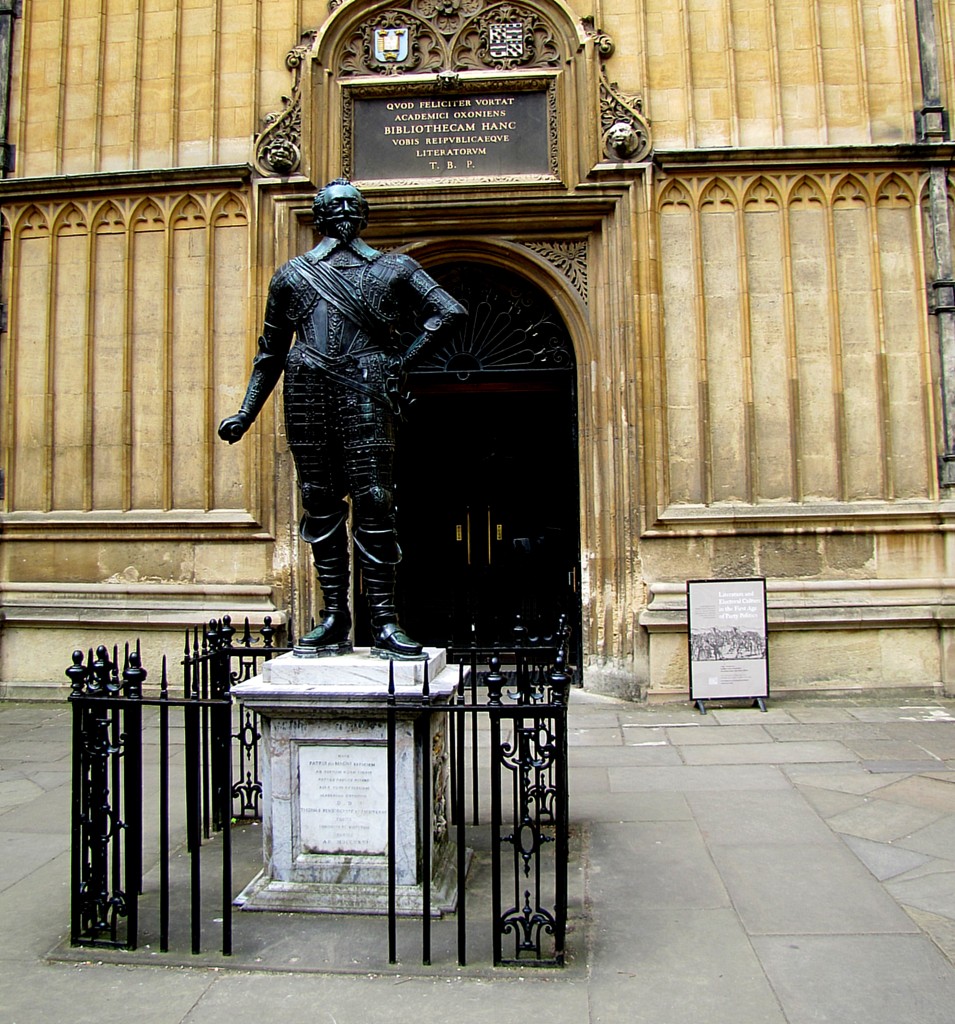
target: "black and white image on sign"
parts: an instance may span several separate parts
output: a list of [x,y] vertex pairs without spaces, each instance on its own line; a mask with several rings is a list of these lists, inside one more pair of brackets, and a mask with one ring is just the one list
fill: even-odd
[[748,659],[765,658],[767,646],[765,637],[759,633],[751,630],[742,630],[734,626],[727,630],[712,626],[707,629],[694,630],[690,638],[691,650],[691,659],[695,661],[706,661]]
[[768,679],[765,580],[761,578],[689,581],[687,585],[688,637],[691,700],[699,700],[742,697],[768,697]]

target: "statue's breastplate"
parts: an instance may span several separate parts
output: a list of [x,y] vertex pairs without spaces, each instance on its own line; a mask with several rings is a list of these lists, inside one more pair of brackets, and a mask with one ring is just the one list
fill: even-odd
[[372,310],[377,318],[390,325],[397,320],[398,313],[396,294],[397,275],[387,258],[380,258],[373,263],[365,265],[360,271],[359,284],[361,300]]
[[[368,347],[369,339],[363,330],[340,312],[334,305],[320,296],[303,323],[306,345],[326,358],[334,360],[359,352]],[[366,267],[358,257],[348,251],[338,251],[331,255],[327,262],[337,270],[355,295],[361,296]]]

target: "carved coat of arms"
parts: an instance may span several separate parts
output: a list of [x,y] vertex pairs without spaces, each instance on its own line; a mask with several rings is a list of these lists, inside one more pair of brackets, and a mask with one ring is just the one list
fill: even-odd
[[490,23],[488,40],[490,56],[495,59],[522,57],[524,52],[523,25],[519,22],[513,23]]
[[384,26],[376,28],[374,34],[374,54],[376,59],[382,63],[401,62],[407,58],[409,46],[409,27]]

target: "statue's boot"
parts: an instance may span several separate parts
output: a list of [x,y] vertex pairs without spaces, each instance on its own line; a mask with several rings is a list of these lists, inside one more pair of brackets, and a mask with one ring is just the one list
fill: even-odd
[[325,607],[322,611],[320,623],[298,641],[297,648],[317,654],[342,654],[352,651],[351,630],[352,621],[349,609],[349,591],[350,579],[348,541],[346,521],[347,511],[327,516],[304,516],[300,528],[301,537],[311,543],[313,559],[322,591]]
[[362,568],[363,589],[367,600],[373,637],[373,653],[382,657],[418,659],[422,653],[422,645],[414,640],[399,626],[395,603],[395,580],[397,563],[401,557],[393,528],[363,527],[356,531],[355,537]]

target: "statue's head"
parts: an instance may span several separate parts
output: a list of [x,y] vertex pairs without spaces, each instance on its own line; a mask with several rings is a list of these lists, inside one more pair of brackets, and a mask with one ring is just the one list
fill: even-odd
[[360,190],[344,178],[338,178],[328,184],[318,192],[313,203],[313,217],[315,225],[325,236],[333,237],[347,242],[357,237],[368,223],[369,207]]

